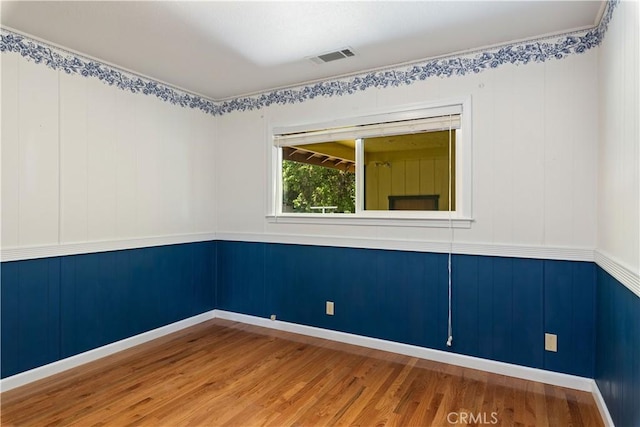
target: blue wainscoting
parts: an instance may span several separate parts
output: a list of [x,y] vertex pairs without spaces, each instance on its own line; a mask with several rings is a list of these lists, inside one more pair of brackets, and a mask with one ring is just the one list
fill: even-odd
[[[215,308],[263,317],[274,314],[281,320],[410,344],[587,377],[594,378],[596,269],[594,263],[460,255],[453,256],[453,348],[447,348],[447,255],[415,252],[280,244],[216,241],[3,263],[1,291],[2,378],[117,341]],[[544,332],[558,333],[558,353],[544,352]],[[325,315],[325,301],[335,301],[335,316]]]
[[[595,267],[594,263],[459,255],[453,256],[453,348],[447,349],[447,255],[398,251],[277,244],[218,241],[217,308],[263,317],[273,314],[280,320],[357,334],[592,378],[594,374],[595,332]],[[544,332],[558,334],[558,353],[544,352]],[[325,315],[325,301],[335,301],[335,316]]]
[[640,298],[602,269],[597,267],[597,315],[596,320],[597,334],[595,380],[616,426],[640,426]]
[[216,242],[194,243],[2,263],[1,300],[1,374],[3,378],[92,349],[196,315],[215,308]]

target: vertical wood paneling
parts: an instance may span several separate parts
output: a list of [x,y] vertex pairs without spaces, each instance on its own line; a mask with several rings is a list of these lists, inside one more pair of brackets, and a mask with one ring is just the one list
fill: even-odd
[[[299,283],[296,277],[296,273],[305,247],[301,247],[299,251],[287,251],[288,245],[274,244],[267,246],[266,251],[268,258],[264,265],[268,268],[269,274],[265,274],[267,289],[272,290],[265,294],[266,311],[270,314],[275,314],[279,318],[286,321],[290,320],[291,311],[300,306],[294,303],[300,294],[288,291],[296,287],[300,288],[301,294],[307,287],[299,287]],[[224,307],[221,299],[227,288],[234,285],[224,281],[218,276],[217,286],[218,296],[218,307]],[[223,263],[227,258],[223,255],[229,242],[218,242],[217,262],[220,267],[219,272],[223,270]],[[357,308],[361,302],[355,299],[354,304]]]
[[1,265],[1,274],[2,282],[0,288],[0,313],[1,317],[0,328],[0,348],[2,352],[0,360],[0,374],[2,378],[9,376],[21,371],[19,352],[18,353],[21,332],[18,307],[20,303],[20,262],[8,262]]
[[[264,229],[264,201],[268,189],[264,182],[266,145],[264,116],[272,111],[279,121],[294,121],[316,117],[327,117],[332,110],[336,114],[352,114],[368,106],[380,103],[379,107],[390,107],[416,101],[472,94],[474,107],[474,145],[481,148],[476,151],[474,161],[474,187],[479,191],[474,194],[476,220],[472,229],[460,231],[460,237],[466,241],[491,241],[524,244],[534,241],[540,225],[540,216],[532,214],[539,205],[535,198],[524,200],[520,185],[538,186],[532,191],[537,192],[542,181],[553,193],[556,200],[544,205],[554,204],[566,194],[568,188],[555,189],[556,182],[570,182],[568,192],[572,204],[593,205],[593,189],[583,186],[584,178],[593,177],[595,171],[588,158],[593,152],[584,153],[586,161],[576,158],[573,163],[585,168],[573,171],[551,172],[551,178],[545,178],[546,171],[538,171],[528,180],[517,174],[519,158],[528,156],[526,152],[519,151],[504,162],[499,161],[502,155],[492,151],[493,138],[506,121],[495,118],[505,116],[513,105],[518,115],[539,114],[543,107],[546,111],[540,125],[534,129],[534,119],[525,124],[534,131],[545,128],[545,137],[557,135],[558,131],[570,133],[583,122],[596,123],[592,110],[575,108],[577,102],[587,105],[593,105],[594,91],[585,81],[593,77],[592,64],[596,55],[591,52],[564,60],[519,67],[504,67],[477,75],[417,83],[410,87],[386,89],[383,96],[374,91],[346,97],[310,101],[303,105],[275,107],[259,112],[239,113],[218,118],[205,117],[208,122],[217,122],[224,131],[219,136],[219,141],[236,141],[227,148],[216,148],[218,156],[223,159],[231,158],[241,144],[244,151],[251,153],[251,166],[244,168],[247,179],[238,190],[225,189],[223,183],[211,193],[204,185],[197,194],[190,193],[195,186],[185,183],[181,174],[166,171],[165,160],[171,155],[164,150],[157,151],[159,140],[193,138],[185,123],[186,117],[201,113],[167,105],[147,96],[131,96],[142,108],[136,109],[141,113],[135,119],[142,132],[131,139],[123,140],[116,136],[115,158],[119,157],[120,148],[127,149],[140,142],[144,151],[144,160],[136,159],[136,179],[131,187],[124,184],[126,176],[130,175],[129,166],[124,166],[122,175],[116,174],[115,190],[105,189],[106,193],[90,191],[89,216],[105,232],[93,233],[91,238],[118,238],[136,232],[134,237],[194,231],[200,221],[193,221],[196,215],[190,206],[201,206],[197,200],[209,199],[204,209],[212,209],[210,199],[222,200],[219,207],[222,218],[222,231],[233,231],[249,229],[259,231]],[[570,231],[566,226],[574,223],[570,219],[576,216],[578,207],[574,207],[571,213],[558,209],[552,212],[547,208],[544,221],[547,237],[545,244],[564,246],[580,245],[594,239],[595,233],[588,224],[594,216],[580,216]],[[63,241],[76,241],[82,234],[82,224],[78,225],[78,235],[67,235],[67,231],[75,230],[71,218],[77,211],[68,209],[67,201],[80,199],[60,194],[62,214],[60,235]],[[560,148],[558,162],[565,165],[578,150],[577,137],[567,140],[558,137],[553,141],[546,141],[545,146],[571,145],[569,149]],[[540,96],[532,87],[539,83],[536,73],[539,67],[545,70],[544,106],[540,108],[536,106]],[[222,177],[232,179],[238,172],[233,170],[234,166],[222,160],[216,164],[215,178]],[[504,193],[501,188],[488,190],[494,181],[505,188],[513,181],[511,194],[500,208],[495,207]],[[101,217],[97,207],[103,200],[112,200],[114,205],[105,211],[114,212],[110,218]],[[133,226],[129,220],[134,213],[130,206],[134,197],[132,187],[135,187],[136,220]],[[571,92],[583,97],[583,102],[554,88],[569,87]],[[521,214],[529,217],[537,223],[532,227],[520,226],[528,221],[519,219]],[[361,236],[369,236],[376,231],[366,227],[359,228]],[[555,113],[562,112],[573,111],[567,121]],[[426,232],[427,238],[437,238],[439,230]],[[197,215],[203,222],[212,217],[208,213]],[[486,111],[496,105],[503,109],[494,113]],[[119,130],[120,126],[117,121],[108,125]],[[118,88],[103,86],[108,91],[118,92]],[[630,243],[621,242],[632,250],[638,252]],[[514,75],[513,79],[504,79],[505,73]],[[623,209],[625,221],[633,224]],[[90,182],[103,182],[95,176]],[[299,227],[302,234],[311,229]],[[477,86],[478,82],[487,83],[483,88]],[[25,59],[17,58],[20,63],[28,64]],[[61,170],[61,179],[69,174]],[[85,79],[79,76],[64,76],[70,78]],[[518,177],[514,181],[503,176]],[[509,90],[518,87],[522,92]],[[625,76],[625,82],[634,80]],[[205,155],[197,158],[213,158]],[[121,126],[128,128],[126,121]],[[398,230],[400,236],[405,230]]]
[[600,119],[598,138],[598,248],[635,272],[640,271],[640,181],[640,128],[637,123],[640,114],[638,81],[640,77],[639,60],[640,30],[638,20],[638,2],[621,2],[617,7],[606,35],[599,50],[599,65],[597,77],[599,85],[598,111]]
[[60,225],[60,243],[79,242],[87,241],[88,236],[88,165],[87,161],[88,131],[87,126],[88,104],[87,79],[81,79],[61,72],[60,77],[60,209],[61,216]]
[[[155,324],[154,320],[162,311],[164,303],[159,296],[162,290],[154,288],[155,292],[150,292],[144,287],[134,287],[132,290],[131,304],[145,304],[149,309],[137,312],[131,320],[132,326],[135,330],[143,331],[153,329]],[[132,275],[133,283],[152,283],[161,284],[161,277],[155,263],[161,263],[160,254],[157,247],[145,249],[135,249],[132,254],[132,258],[136,260],[132,264]]]
[[571,177],[573,176],[573,133],[572,126],[567,126],[567,122],[572,124],[573,96],[576,89],[572,83],[572,64],[561,64],[559,60],[546,63],[545,70],[545,133],[544,137],[545,149],[545,166],[544,171],[545,193],[545,244],[555,246],[572,241],[572,218],[575,213],[573,203],[573,185]]
[[137,95],[123,91],[116,91],[114,99],[116,106],[114,149],[114,156],[116,160],[115,174],[116,184],[116,201],[115,224],[117,238],[125,239],[135,237],[138,232],[136,228],[137,220],[137,174],[136,170],[137,154],[137,143],[139,139],[136,124],[139,113],[134,99]]
[[[431,195],[435,194],[439,195],[439,210],[448,210],[448,178],[449,170],[448,159],[436,154],[434,158],[389,161],[390,166],[376,165],[377,162],[371,161],[365,168],[365,209],[374,210],[389,210],[389,195],[399,196],[406,195]],[[455,188],[451,191],[455,198]],[[454,205],[451,210],[456,210]]]
[[175,108],[167,104],[161,104],[160,115],[162,123],[171,123],[177,116],[176,125],[169,127],[164,127],[161,140],[161,157],[162,171],[161,180],[163,189],[162,208],[164,220],[163,228],[170,234],[176,234],[183,233],[188,230],[189,219],[189,196],[190,192],[189,185],[190,166],[189,159],[189,145],[182,142],[188,140],[189,129],[187,111]]
[[[476,225],[464,233],[464,239],[470,241],[479,241],[489,242],[493,241],[493,229],[500,224],[494,224],[493,215],[494,184],[492,179],[493,169],[499,166],[493,163],[494,139],[493,133],[494,127],[488,124],[495,123],[494,99],[496,95],[494,88],[502,83],[492,77],[492,73],[482,73],[478,75],[479,82],[472,93],[473,99],[473,122],[471,131],[472,141],[472,193],[473,197],[472,204],[473,215],[476,220]],[[462,132],[469,132],[469,129]]]
[[[513,215],[514,203],[512,196],[514,192],[514,185],[512,177],[516,168],[513,162],[513,156],[515,132],[512,103],[516,102],[513,97],[515,68],[510,66],[499,69],[492,77],[494,86],[493,120],[491,124],[492,154],[491,167],[492,190],[490,201],[492,208],[491,219],[493,223],[493,242],[500,243],[513,243],[513,230],[516,219]],[[489,179],[486,175],[483,179]]]
[[453,272],[452,291],[452,301],[454,304],[453,310],[454,314],[454,333],[453,333],[456,351],[464,354],[473,355],[477,355],[479,351],[480,328],[479,317],[479,311],[480,307],[479,302],[479,257],[462,255],[454,257],[452,268]]
[[[546,332],[558,335],[558,352],[545,352],[545,367],[549,369],[588,377],[592,377],[594,369],[593,351],[584,352],[583,348],[594,348],[595,313],[594,308],[595,272],[593,264],[577,262],[545,260],[544,264],[545,302],[545,315],[544,324]],[[569,356],[585,352],[578,358]]]
[[388,209],[389,204],[388,201],[388,197],[392,192],[392,179],[391,181],[392,168],[384,166],[378,166],[378,183],[377,181],[378,187],[378,209]]
[[[439,210],[449,210],[448,176],[448,172],[449,168],[448,159],[436,159],[434,162],[435,189],[436,193],[440,195],[439,200]],[[454,210],[456,206],[452,206],[452,210]]]
[[[375,331],[369,330],[376,337],[406,342],[407,328],[398,328],[397,321],[406,322],[407,317],[400,312],[409,311],[411,306],[403,301],[410,293],[407,288],[409,280],[416,281],[417,277],[409,277],[409,272],[402,253],[385,253],[375,252],[375,280],[368,285],[371,295],[367,297],[368,305],[372,307],[375,312],[385,313],[376,323]],[[342,305],[348,310],[349,304],[345,300]],[[397,284],[393,289],[387,285],[391,282]],[[328,254],[319,253],[321,257],[326,259]],[[373,294],[377,298],[372,298]]]
[[202,242],[190,244],[193,252],[192,257],[192,266],[194,273],[192,280],[193,285],[190,300],[191,313],[201,313],[209,310],[213,307],[217,307],[216,285],[217,259],[217,243],[209,242]]
[[364,186],[365,190],[364,201],[365,209],[376,209],[378,201],[377,192],[377,186],[376,184],[378,179],[378,168],[372,163],[368,163],[370,164],[365,165],[365,184]]
[[573,362],[564,357],[574,347],[572,329],[573,306],[571,302],[572,290],[572,273],[570,263],[559,261],[545,261],[545,332],[557,335],[558,339],[557,344],[558,352],[545,352],[545,365],[552,369],[568,372],[572,369]]
[[117,162],[115,148],[116,130],[116,112],[117,108],[114,89],[97,80],[89,80],[87,84],[88,95],[87,114],[87,159],[88,171],[87,175],[88,191],[88,241],[117,239],[116,226],[116,174]]
[[[587,263],[456,255],[453,259],[453,348],[446,347],[447,317],[447,258],[446,254],[238,242],[197,243],[7,263],[3,264],[2,309],[3,347],[3,376],[25,370],[22,359],[32,365],[41,363],[41,347],[45,342],[47,358],[66,357],[215,308],[266,317],[273,313],[281,320],[375,337],[448,351],[589,377],[593,375],[595,267]],[[543,352],[543,332],[558,333],[559,353]],[[324,311],[325,301],[335,301],[336,314],[328,317]],[[628,316],[631,312],[627,310],[615,316]]]
[[120,340],[213,309],[215,301],[215,242],[198,243],[11,262],[2,264],[1,310],[2,346],[2,378]]
[[92,254],[74,257],[75,264],[73,270],[75,280],[71,288],[72,305],[73,311],[69,313],[65,313],[64,317],[69,316],[69,320],[63,319],[63,324],[71,324],[70,347],[64,349],[65,354],[75,354],[97,347],[102,340],[103,331],[101,325],[103,314],[100,309],[100,300],[104,295],[104,285],[101,280],[103,269],[100,261],[102,257]]
[[[573,340],[573,347],[570,351],[578,351],[582,348],[595,348],[595,316],[596,277],[595,264],[584,262],[575,262],[571,263],[572,273],[572,290],[571,303],[574,307],[573,314],[571,321]],[[595,356],[593,351],[584,354],[581,360],[579,369],[582,375],[593,377],[595,366]]]
[[160,144],[162,131],[158,124],[162,122],[157,103],[147,97],[137,97],[136,102],[139,110],[146,112],[137,122],[139,137],[137,144],[136,172],[137,196],[137,220],[136,227],[141,236],[158,235],[162,233],[162,191],[162,161],[158,154],[162,149]]
[[420,194],[435,194],[436,190],[435,179],[435,166],[433,160],[428,160],[420,159]]
[[19,82],[18,57],[14,55],[0,55],[1,77],[0,85],[2,114],[0,131],[1,145],[1,202],[2,206],[1,225],[2,230],[1,243],[3,247],[14,247],[19,245],[20,207],[20,145],[19,122]]
[[20,153],[19,166],[20,170],[19,185],[20,191],[19,244],[25,246],[58,243],[59,202],[58,197],[59,185],[58,130],[58,73],[41,65],[25,61],[19,61],[19,106],[18,110],[20,145]]
[[[459,255],[453,256],[453,347],[447,348],[447,255],[438,254],[297,245],[218,242],[218,308],[266,317],[274,313],[280,320],[401,342],[538,368],[588,377],[593,376],[594,322],[594,268],[592,263]],[[544,332],[558,333],[559,351],[555,353],[544,352]],[[335,301],[335,316],[326,316],[324,301]]]
[[[572,240],[577,247],[596,247],[596,237],[592,231],[597,229],[597,197],[594,197],[593,190],[597,188],[597,174],[592,172],[597,168],[597,153],[598,121],[584,121],[572,129],[573,142],[572,151],[572,197],[573,213],[571,222],[572,230]],[[588,70],[582,73],[574,72],[574,88],[573,95],[576,105],[572,110],[575,122],[584,117],[593,117],[598,115],[598,107],[597,92],[582,90],[586,87],[592,88],[598,86],[598,78],[597,67],[589,66],[593,62],[591,58],[580,56],[576,59],[576,68]]]
[[636,404],[640,399],[640,299],[622,284],[599,267],[595,267],[597,271],[597,305],[596,314],[597,342],[595,348],[595,380],[616,426],[637,425],[640,421],[640,406]]
[[[216,159],[214,166],[216,171],[217,185],[215,192],[218,206],[217,215],[219,223],[224,222],[226,231],[257,232],[263,232],[265,228],[265,213],[266,195],[269,187],[266,181],[267,165],[266,153],[270,147],[264,140],[266,133],[267,125],[264,118],[265,111],[255,111],[237,115],[233,114],[227,115],[225,122],[217,121],[217,134],[215,147]],[[242,161],[242,167],[238,167],[238,162],[229,159],[237,159],[238,153],[249,153]],[[299,105],[303,110],[307,108],[304,103]]]
[[[493,332],[494,316],[493,301],[494,289],[494,264],[490,258],[485,262],[480,262],[478,266],[478,329],[479,333],[483,338],[488,335],[492,336]],[[478,356],[490,359],[494,358],[493,339],[479,339],[478,346]]]
[[[391,190],[390,194],[395,195],[402,195],[406,194],[406,178],[405,169],[406,169],[404,160],[399,162],[393,162],[391,169]],[[387,201],[387,208],[388,206],[388,199]]]
[[[545,101],[544,82],[544,65],[536,64],[528,67],[521,72],[513,74],[513,96],[520,100],[527,100],[527,102],[515,102],[510,105],[513,123],[509,128],[513,131],[510,142],[513,148],[511,163],[515,166],[512,170],[511,180],[513,184],[510,197],[513,202],[513,215],[515,219],[513,229],[513,241],[521,244],[542,245],[544,241],[544,180],[540,178],[544,173],[545,128],[540,124],[544,122]],[[592,170],[593,164],[588,164],[584,167]]]
[[[597,176],[596,165],[588,158],[595,156],[595,146],[579,147],[589,152],[578,154],[573,132],[587,120],[591,127],[598,122],[597,114],[588,107],[577,107],[576,101],[592,105],[598,100],[596,87],[585,83],[593,74],[598,55],[596,50],[572,56],[560,61],[530,64],[523,67],[507,66],[473,75],[429,80],[404,88],[388,88],[379,99],[378,108],[391,110],[405,106],[412,102],[427,101],[456,96],[472,96],[473,189],[473,226],[469,229],[456,231],[459,241],[573,247],[595,240],[595,227],[585,228],[590,215],[585,215],[574,225],[585,230],[578,236],[571,219],[582,214],[575,208],[558,208],[560,199],[567,200],[564,207],[578,202],[584,205],[594,204],[596,196],[594,188],[584,184],[581,177]],[[219,117],[219,141],[235,141],[220,143],[217,148],[217,176],[235,182],[239,176],[232,163],[225,161],[240,149],[250,152],[253,166],[245,168],[244,175],[249,182],[264,182],[264,170],[256,165],[271,148],[266,130],[255,131],[257,115],[264,114],[267,126],[305,123],[355,115],[354,100],[362,106],[368,106],[369,93],[363,92],[344,97],[309,101],[298,105],[269,107],[259,112],[237,112]],[[235,202],[233,192],[220,182],[219,232],[243,231],[240,222],[256,232],[281,230],[282,226],[271,226],[259,212],[247,213],[248,200],[259,200],[269,196],[268,186],[250,188],[244,184],[237,187],[242,203]],[[321,235],[324,229],[309,225],[289,227],[287,231],[303,235]],[[375,227],[357,227],[356,236],[365,238],[380,233]],[[439,240],[440,230],[428,229],[420,231],[426,240]],[[405,227],[384,231],[391,238],[402,239],[406,232]],[[429,185],[427,177],[420,175],[420,194],[433,194],[433,190],[423,190]],[[368,164],[367,179],[371,181],[373,172]],[[580,161],[579,168],[564,167]],[[365,196],[369,204],[372,196],[368,192]],[[577,89],[581,92],[579,97],[572,96]],[[570,138],[558,136],[566,133]]]
[[447,261],[447,255],[443,254],[431,254],[427,259],[428,264],[427,275],[425,282],[428,287],[427,293],[431,297],[433,302],[429,307],[429,311],[435,313],[434,317],[426,317],[430,321],[427,325],[427,336],[431,338],[427,345],[440,350],[446,350],[447,330],[448,311],[447,307],[448,299],[448,274],[447,269],[443,267]]
[[191,210],[193,219],[192,224],[193,232],[215,230],[216,224],[216,208],[217,204],[216,183],[217,179],[216,168],[211,166],[215,163],[215,122],[203,113],[197,112],[189,116],[190,142],[190,163],[192,167],[190,171],[190,181],[189,185]]
[[9,286],[18,286],[19,299],[17,308],[18,314],[17,318],[19,331],[17,352],[19,370],[26,370],[55,361],[60,358],[59,339],[59,315],[60,285],[59,260],[55,258],[50,259],[32,260],[20,262],[19,269],[19,283],[10,283]]
[[493,261],[494,266],[493,271],[493,294],[491,303],[494,314],[491,334],[493,345],[492,351],[494,359],[506,362],[512,360],[513,345],[512,338],[512,333],[513,327],[512,323],[513,313],[513,288],[512,284],[513,270],[513,260],[508,258],[494,258]]
[[[188,176],[188,170],[185,166],[185,160],[175,142],[181,139],[181,135],[184,130],[179,123],[177,126],[165,129],[161,127],[158,144],[155,148],[156,153],[159,157],[160,170],[161,172],[157,178],[160,182],[162,190],[163,196],[158,198],[160,205],[159,204],[161,223],[161,229],[169,231],[170,234],[177,234],[177,229],[179,229],[179,221],[178,214],[180,207],[180,192],[182,189],[182,180]],[[166,104],[158,105],[158,117],[161,124],[172,120],[171,111]]]
[[410,195],[415,195],[420,194],[420,177],[421,173],[420,166],[420,160],[407,160],[405,163],[405,194]]
[[[545,366],[543,357],[544,317],[545,308],[544,299],[544,264],[542,260],[524,259],[513,259],[513,268],[512,284],[513,292],[513,309],[511,335],[513,345],[512,362],[521,365],[533,367]],[[584,313],[585,323],[592,317],[592,312]],[[592,349],[592,345],[583,347]],[[591,331],[587,328],[587,333]]]
[[214,231],[216,221],[214,147],[215,118],[198,111],[171,105],[148,96],[126,92],[97,80],[55,71],[14,54],[2,54],[2,142],[2,229],[2,247],[13,247],[135,238]]
[[67,257],[62,257],[60,261],[60,276],[61,280],[60,293],[60,308],[61,314],[60,321],[60,335],[61,357],[68,357],[74,354],[75,341],[78,337],[77,325],[75,321],[75,315],[77,300],[75,293],[76,283],[76,261],[81,256],[69,256]]
[[[264,306],[265,298],[265,254],[264,243],[247,243],[239,244],[231,242],[218,242],[217,266],[217,283],[223,283],[217,289],[217,302],[220,309],[262,316],[266,316],[269,308]],[[309,289],[315,289],[310,282],[316,276],[310,274],[300,286],[304,285]],[[297,298],[296,293],[291,293],[290,297]]]

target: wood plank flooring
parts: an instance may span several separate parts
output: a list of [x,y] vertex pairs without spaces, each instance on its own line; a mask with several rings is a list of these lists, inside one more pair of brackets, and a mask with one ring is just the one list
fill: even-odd
[[297,425],[410,426],[485,425],[520,426],[603,426],[592,396],[587,393],[370,349],[215,319],[37,382],[1,394],[1,426],[56,426],[60,425],[97,426],[145,425],[152,426],[256,426],[260,425],[281,426]]

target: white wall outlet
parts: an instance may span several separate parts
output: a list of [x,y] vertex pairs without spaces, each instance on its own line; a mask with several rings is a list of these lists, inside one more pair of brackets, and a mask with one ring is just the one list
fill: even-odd
[[273,314],[270,316],[270,320],[274,321],[276,320],[276,316],[277,315]]
[[330,301],[326,301],[326,314],[329,315],[334,315],[334,302]]
[[548,333],[545,333],[545,349],[546,351],[557,352],[557,335]]

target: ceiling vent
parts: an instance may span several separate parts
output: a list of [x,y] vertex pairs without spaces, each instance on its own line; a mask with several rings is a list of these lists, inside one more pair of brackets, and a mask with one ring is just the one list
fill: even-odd
[[309,58],[312,62],[317,64],[321,64],[335,61],[355,56],[355,54],[351,48],[345,48],[340,50],[332,52],[327,53],[313,57]]

